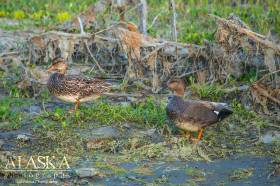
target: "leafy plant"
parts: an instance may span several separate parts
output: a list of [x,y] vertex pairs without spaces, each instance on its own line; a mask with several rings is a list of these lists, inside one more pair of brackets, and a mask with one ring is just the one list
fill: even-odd
[[192,91],[202,99],[204,98],[208,98],[214,101],[218,101],[225,93],[221,86],[217,84],[197,84],[195,83],[193,78],[190,78],[191,86]]
[[67,12],[61,12],[57,14],[56,19],[58,22],[64,22],[70,19],[71,17],[71,15]]
[[19,20],[21,20],[25,18],[26,17],[25,12],[21,10],[18,10],[13,13],[13,18]]
[[45,13],[41,10],[37,11],[39,12],[35,12],[31,15],[32,19],[37,20],[39,20],[43,18],[44,14]]
[[0,11],[0,17],[5,17],[7,14],[5,11]]
[[256,69],[251,67],[252,68],[248,68],[247,71],[247,73],[245,73],[238,79],[239,81],[252,83],[256,81],[258,78],[259,77]]

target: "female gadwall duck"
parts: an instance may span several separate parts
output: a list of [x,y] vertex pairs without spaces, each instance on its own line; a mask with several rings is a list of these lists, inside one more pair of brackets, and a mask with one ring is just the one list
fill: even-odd
[[92,101],[96,99],[106,92],[110,91],[111,84],[108,83],[101,79],[95,78],[86,78],[81,76],[75,75],[65,75],[67,67],[64,58],[55,58],[52,63],[47,72],[55,72],[50,77],[47,84],[49,90],[51,94],[60,99],[64,101],[69,102],[75,103],[75,112],[79,108],[80,102]]
[[206,127],[216,123],[222,120],[231,114],[232,114],[232,110],[229,109],[225,103],[219,103],[211,102],[196,100],[184,100],[183,97],[185,92],[186,86],[184,81],[180,79],[175,78],[168,81],[167,85],[169,89],[175,92],[175,95],[169,98],[169,102],[166,108],[167,114],[171,121],[173,121],[176,127],[186,132],[190,132],[199,131],[198,136],[196,140],[201,140],[204,129]]

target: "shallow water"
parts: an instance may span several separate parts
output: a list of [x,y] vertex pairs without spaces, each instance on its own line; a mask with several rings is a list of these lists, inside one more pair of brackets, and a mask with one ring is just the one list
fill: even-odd
[[[113,174],[110,176],[104,178],[90,179],[86,181],[84,179],[82,183],[91,183],[109,185],[141,185],[150,183],[154,183],[162,185],[175,185],[179,184],[182,185],[194,183],[201,185],[231,185],[229,186],[241,185],[280,185],[280,176],[276,177],[267,178],[271,170],[271,159],[264,157],[253,157],[249,156],[247,157],[238,157],[227,159],[219,159],[212,162],[196,161],[198,162],[174,161],[170,162],[166,161],[150,161],[132,162],[120,163],[118,166],[128,171],[127,173],[119,174]],[[234,180],[229,178],[236,169],[247,169],[249,168],[253,169],[253,174],[247,178]],[[142,174],[129,170],[134,170],[138,167],[144,167],[149,171],[142,172]],[[188,170],[197,170],[200,175],[200,180],[195,174],[187,175]],[[88,165],[93,166],[94,162],[84,162],[84,166]]]

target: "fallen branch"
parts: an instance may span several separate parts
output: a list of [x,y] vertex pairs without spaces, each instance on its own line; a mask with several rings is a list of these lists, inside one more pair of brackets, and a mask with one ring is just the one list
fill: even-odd
[[209,14],[209,16],[215,18],[218,22],[220,24],[224,26],[228,26],[230,28],[234,29],[238,32],[246,35],[251,39],[261,44],[273,49],[274,50],[279,54],[280,54],[280,46],[270,41],[264,36],[262,35],[245,28],[242,28],[241,26],[234,23],[230,21],[223,18],[219,17],[215,15]]
[[91,51],[90,51],[87,41],[84,41],[84,43],[88,53],[89,53],[91,57],[97,66],[99,70],[103,73],[105,73],[105,72],[98,62],[95,58]]
[[224,90],[225,93],[229,93],[239,91],[247,91],[250,87],[247,85],[241,85],[243,86],[235,87],[227,89]]
[[200,69],[193,71],[181,74],[179,77],[180,78],[193,74],[199,71],[201,71],[205,69],[205,68],[201,69]]
[[261,78],[254,83],[258,83],[265,79],[267,77],[278,72],[280,72],[280,68],[279,70],[277,70],[273,72],[269,73],[265,75]]
[[20,51],[22,52],[18,51],[15,51],[13,52],[1,53],[0,56],[1,57],[14,56],[19,54],[23,52],[28,52],[26,51]]
[[280,105],[280,100],[277,99],[269,94],[268,91],[259,86],[257,83],[255,83],[251,85],[251,90],[252,88],[255,92],[256,91],[261,95],[266,97],[272,101],[273,101],[278,104]]
[[266,126],[273,127],[280,129],[280,126],[267,123]]

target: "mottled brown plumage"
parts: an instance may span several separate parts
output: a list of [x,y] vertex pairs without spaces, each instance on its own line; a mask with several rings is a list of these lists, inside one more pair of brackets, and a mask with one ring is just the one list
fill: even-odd
[[51,65],[48,70],[49,72],[56,71],[50,77],[47,85],[50,92],[52,94],[58,98],[67,102],[72,102],[76,103],[75,110],[79,107],[80,102],[82,102],[94,100],[101,96],[104,92],[108,92],[111,86],[110,84],[101,79],[95,78],[87,78],[79,76],[69,75],[65,75],[67,67],[66,63],[65,63],[64,59],[60,58],[56,58]]
[[214,124],[230,115],[232,112],[225,103],[219,103],[211,102],[196,100],[185,100],[182,98],[184,94],[185,90],[185,84],[183,80],[179,79],[173,79],[168,82],[168,86],[171,90],[175,91],[175,95],[169,98],[169,102],[166,108],[167,114],[170,119],[174,122],[175,126],[184,131],[200,131],[198,139],[200,140],[204,128],[213,124]]

